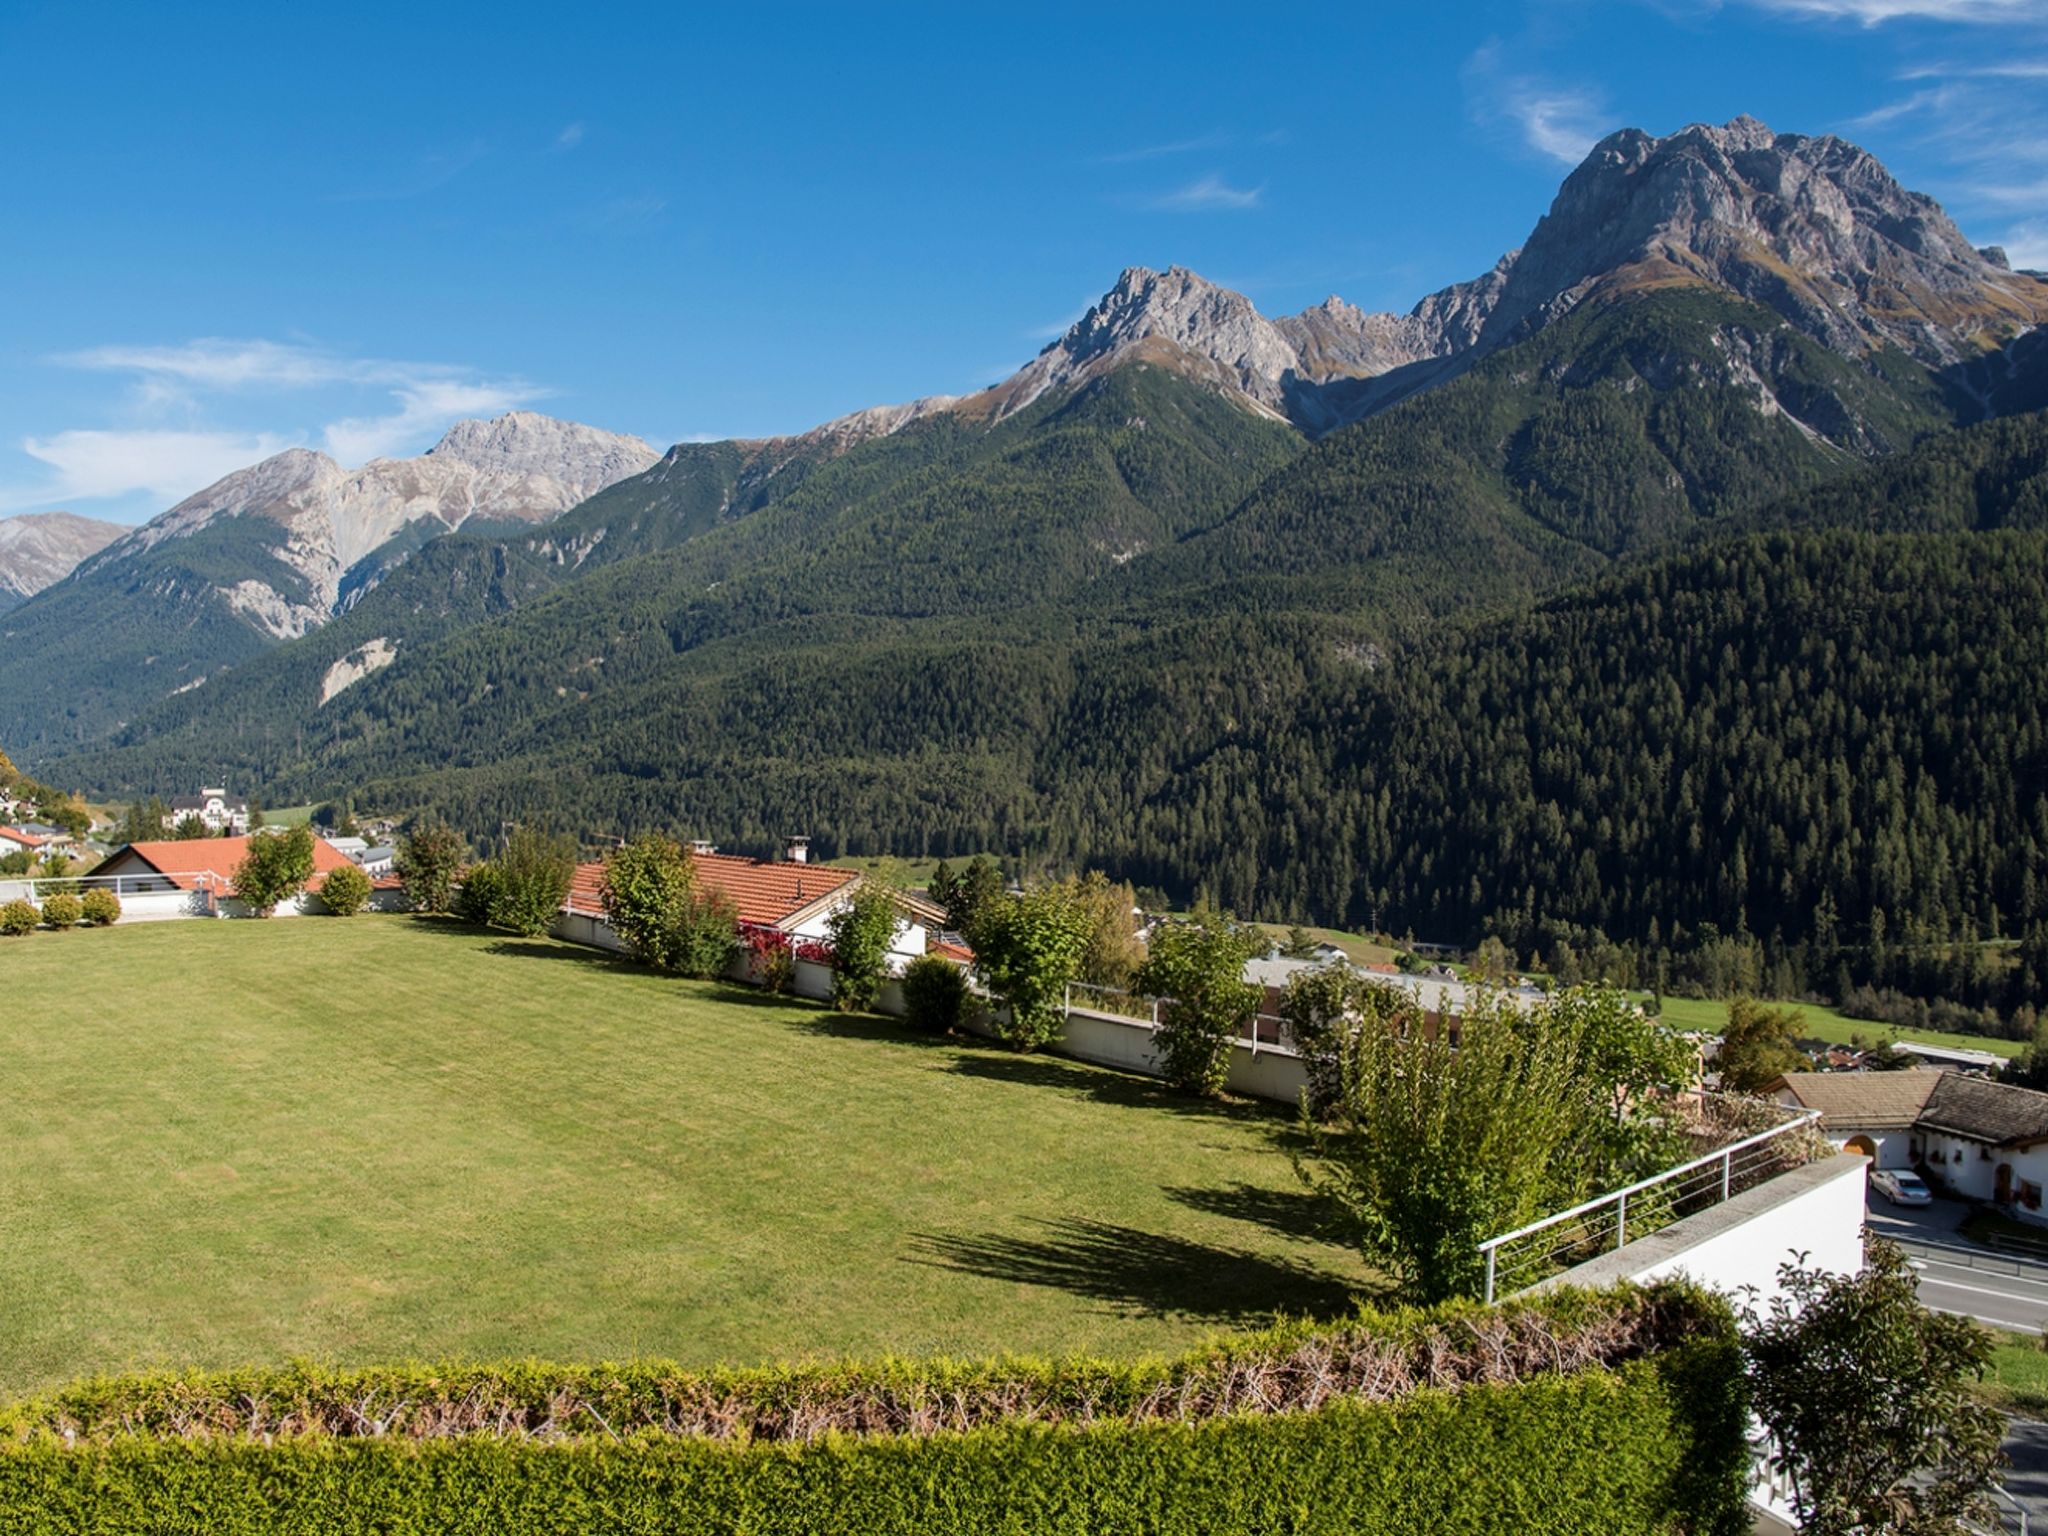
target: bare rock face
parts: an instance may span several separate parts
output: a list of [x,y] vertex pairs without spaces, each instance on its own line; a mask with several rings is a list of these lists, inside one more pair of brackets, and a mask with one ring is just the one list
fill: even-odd
[[97,571],[177,539],[194,537],[227,518],[259,518],[276,525],[275,557],[304,584],[279,583],[260,571],[214,589],[251,626],[279,639],[291,638],[323,625],[335,610],[344,578],[354,566],[417,524],[431,522],[433,533],[452,531],[474,518],[537,523],[550,520],[615,482],[649,468],[660,456],[641,440],[527,412],[512,412],[495,420],[458,422],[426,455],[409,459],[379,459],[351,472],[320,452],[294,448],[223,478],[102,551],[86,568]]
[[1973,248],[1934,200],[1902,188],[1873,156],[1839,138],[1778,134],[1750,117],[1720,127],[1693,125],[1662,139],[1631,128],[1604,139],[1569,177],[1525,246],[1506,255],[1486,274],[1426,296],[1406,315],[1365,312],[1334,297],[1297,315],[1267,319],[1244,297],[1177,266],[1162,273],[1134,267],[1073,327],[1006,383],[951,407],[1005,415],[1134,359],[1166,364],[1315,434],[1332,429],[1539,328],[1597,293],[1686,284],[1720,289],[1764,306],[1831,349],[1853,356],[1891,345],[1938,369],[1993,352],[2048,317],[2048,282],[2011,270],[2002,250]]
[[80,517],[65,511],[0,518],[0,605],[27,598],[62,579],[87,558],[130,531],[123,525]]
[[1974,249],[1934,199],[1906,190],[1869,153],[1837,137],[1778,134],[1753,118],[1740,117],[1722,127],[1694,125],[1661,139],[1631,128],[1608,136],[1572,174],[1514,263],[1481,338],[1494,346],[1564,311],[1600,288],[1691,281],[1718,286],[1763,305],[1834,350],[1853,355],[1890,344],[1935,367],[1966,360],[2048,317],[2048,284],[2011,271],[2002,251]]

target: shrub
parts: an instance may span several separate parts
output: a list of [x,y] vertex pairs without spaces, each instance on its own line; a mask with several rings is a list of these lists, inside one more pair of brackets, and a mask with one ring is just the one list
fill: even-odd
[[444,1366],[337,1372],[312,1369],[99,1380],[0,1413],[0,1502],[24,1536],[75,1530],[84,1509],[100,1536],[164,1530],[164,1511],[203,1511],[206,1530],[230,1536],[289,1529],[311,1536],[362,1530],[858,1531],[875,1536],[959,1536],[1002,1528],[1071,1536],[1126,1530],[1421,1536],[1577,1536],[1587,1531],[1725,1534],[1742,1528],[1741,1355],[1726,1306],[1696,1291],[1571,1293],[1512,1308],[1380,1315],[1326,1328],[1293,1325],[1204,1347],[1178,1359],[1131,1362],[898,1362],[689,1373],[659,1362],[594,1368]]
[[358,866],[350,864],[331,871],[321,884],[320,899],[332,914],[342,917],[351,917],[366,908],[371,900],[373,887],[369,875]]
[[39,926],[41,918],[37,908],[26,899],[17,899],[0,906],[0,935],[19,936],[31,933]]
[[479,926],[491,926],[502,889],[502,878],[498,866],[490,861],[480,861],[470,866],[464,873],[454,897],[455,911],[466,920]]
[[545,934],[556,920],[571,887],[576,863],[576,848],[572,839],[533,828],[515,827],[500,859],[496,861],[497,889],[490,908],[490,923],[528,937]]
[[1157,1037],[1167,1078],[1181,1088],[1212,1097],[1220,1094],[1227,1082],[1231,1045],[1258,1007],[1261,991],[1242,979],[1246,963],[1264,950],[1265,934],[1239,925],[1225,913],[1199,911],[1191,923],[1163,926],[1152,935],[1148,956],[1136,979],[1139,990],[1172,1002],[1162,1010]]
[[789,936],[776,929],[765,925],[751,924],[744,929],[742,942],[753,959],[756,979],[771,995],[786,992],[793,980],[797,956]]
[[699,977],[716,976],[728,966],[739,943],[737,918],[728,900],[700,885],[693,857],[673,840],[656,835],[640,838],[611,854],[606,860],[603,899],[608,923],[642,963]]
[[269,918],[280,904],[299,895],[314,874],[314,838],[310,828],[300,824],[285,831],[251,836],[246,854],[234,872],[235,892],[255,916]]
[[119,921],[122,915],[122,905],[114,892],[103,887],[96,887],[87,891],[81,901],[81,918],[88,926],[103,927],[110,926]]
[[940,956],[928,954],[915,958],[906,969],[901,982],[907,1021],[914,1027],[934,1033],[949,1033],[961,1024],[968,997],[966,977],[958,966]]
[[995,999],[1007,1007],[1007,1019],[998,1014],[995,1026],[998,1036],[1018,1050],[1029,1050],[1055,1037],[1063,1025],[1067,983],[1074,979],[1089,949],[1094,930],[1090,917],[1070,886],[1047,886],[1018,895],[999,895],[982,906],[969,937],[975,952],[975,966]]
[[899,921],[894,896],[886,887],[865,879],[858,883],[849,900],[833,912],[826,923],[833,957],[835,1006],[848,1011],[871,1010],[878,994],[889,947]]
[[444,822],[428,819],[417,822],[400,838],[395,851],[395,868],[401,879],[410,909],[416,913],[437,914],[455,911],[455,890],[462,873],[462,863],[466,850],[460,837]]
[[65,892],[59,892],[46,897],[42,906],[42,920],[53,929],[62,930],[75,927],[82,918],[82,903],[78,896]]

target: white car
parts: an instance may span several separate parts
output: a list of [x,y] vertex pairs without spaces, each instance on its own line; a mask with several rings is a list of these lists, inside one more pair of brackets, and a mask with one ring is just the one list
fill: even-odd
[[1872,1188],[1885,1197],[1891,1204],[1899,1206],[1924,1206],[1932,1204],[1931,1189],[1915,1174],[1907,1171],[1881,1170],[1872,1174],[1869,1181]]

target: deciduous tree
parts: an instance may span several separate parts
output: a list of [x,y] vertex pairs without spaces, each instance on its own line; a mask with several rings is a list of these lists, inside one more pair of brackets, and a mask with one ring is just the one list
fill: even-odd
[[299,895],[314,874],[314,838],[309,828],[302,825],[287,830],[251,836],[245,856],[237,866],[233,875],[236,894],[257,917],[271,917],[278,905]]
[[1204,908],[1190,922],[1163,925],[1153,931],[1146,960],[1135,976],[1139,990],[1170,1001],[1162,1006],[1157,1037],[1167,1078],[1181,1088],[1208,1096],[1220,1095],[1227,1081],[1230,1046],[1259,1008],[1260,989],[1242,979],[1245,963],[1264,951],[1264,933],[1234,922],[1227,914]]
[[443,821],[430,817],[415,821],[399,839],[394,865],[402,881],[409,907],[416,913],[439,914],[453,911],[455,886],[468,850],[459,835]]
[[1861,1273],[1840,1276],[1795,1261],[1780,1268],[1780,1291],[1764,1310],[1749,1309],[1745,1344],[1754,1412],[1771,1435],[1775,1467],[1788,1480],[1805,1536],[1930,1536],[1965,1531],[1965,1519],[1990,1524],[1994,1513],[1987,1498],[1999,1460],[2003,1418],[1971,1397],[1968,1384],[1982,1376],[1992,1358],[1992,1337],[1970,1319],[1928,1311],[1918,1300],[1916,1275],[1901,1249],[1883,1240],[1870,1241]]
[[827,921],[828,941],[833,952],[834,1004],[845,1011],[863,1011],[872,1009],[878,996],[889,947],[901,917],[892,893],[887,888],[862,880],[847,901],[833,911]]
[[351,863],[329,872],[323,881],[319,893],[321,901],[334,916],[351,917],[363,910],[370,902],[373,888],[371,879],[361,868]]
[[1715,1060],[1723,1090],[1754,1094],[1779,1075],[1811,1069],[1811,1061],[1795,1044],[1802,1020],[1795,1009],[1769,1007],[1752,998],[1736,998],[1728,1004],[1728,1019]]
[[1056,1037],[1063,1023],[1067,984],[1075,978],[1088,951],[1092,930],[1090,918],[1068,885],[1046,885],[1017,894],[997,894],[980,908],[968,936],[975,953],[975,969],[1001,1007],[992,1024],[1000,1039],[1018,1050],[1030,1050]]

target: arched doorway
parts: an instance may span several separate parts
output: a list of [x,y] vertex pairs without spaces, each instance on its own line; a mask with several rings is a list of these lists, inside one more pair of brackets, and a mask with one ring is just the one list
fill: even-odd
[[1845,1144],[1844,1149],[1847,1153],[1865,1155],[1875,1163],[1878,1157],[1878,1148],[1875,1142],[1866,1135],[1859,1134],[1849,1138]]

